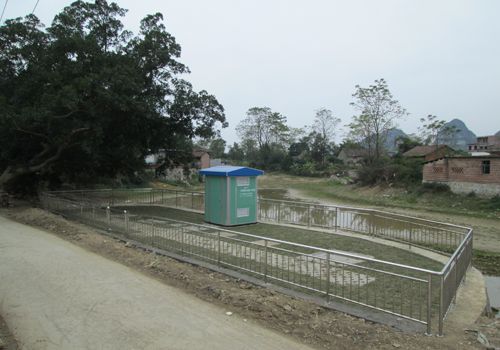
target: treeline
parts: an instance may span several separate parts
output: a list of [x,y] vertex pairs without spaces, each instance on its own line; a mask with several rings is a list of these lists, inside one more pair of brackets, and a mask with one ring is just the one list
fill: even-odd
[[335,140],[340,134],[342,121],[330,109],[320,108],[311,117],[312,123],[301,128],[295,128],[288,125],[286,116],[267,107],[253,107],[248,110],[245,118],[235,127],[240,141],[228,146],[225,154],[226,143],[221,137],[204,144],[211,150],[213,158],[222,158],[230,164],[245,165],[271,171],[281,171],[292,174],[306,176],[331,176],[342,177],[366,185],[371,185],[379,183],[408,185],[420,183],[422,179],[422,160],[402,157],[403,153],[418,145],[432,145],[436,147],[450,140],[458,131],[452,127],[447,127],[444,121],[432,115],[420,119],[421,124],[418,135],[396,137],[390,151],[387,142],[388,136],[397,126],[397,122],[409,114],[392,95],[385,80],[381,78],[368,87],[355,86],[351,105],[358,113],[347,126],[347,132],[343,140],[337,144]]
[[295,174],[309,176],[318,175],[327,170],[332,164],[336,162],[335,155],[338,149],[334,142],[334,138],[340,121],[330,110],[323,108],[317,110],[312,124],[301,128],[294,128],[287,125],[287,120],[285,116],[266,107],[255,107],[248,110],[246,117],[237,125],[237,132],[241,142],[235,143],[229,147],[227,158],[233,163],[243,163],[270,171],[281,170]]

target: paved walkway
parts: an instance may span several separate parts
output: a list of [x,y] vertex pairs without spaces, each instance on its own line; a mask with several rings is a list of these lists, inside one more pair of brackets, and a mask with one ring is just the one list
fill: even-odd
[[225,310],[202,301],[175,288],[162,284],[135,271],[89,252],[43,231],[13,222],[0,216],[0,312],[20,343],[22,349],[228,349],[309,349],[304,346],[251,322],[245,322],[236,315],[226,317]]

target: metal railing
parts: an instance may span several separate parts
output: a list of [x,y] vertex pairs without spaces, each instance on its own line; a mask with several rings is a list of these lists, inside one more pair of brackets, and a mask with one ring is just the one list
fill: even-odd
[[142,204],[151,205],[155,204],[168,206],[182,209],[186,209],[200,212],[204,211],[204,192],[161,189],[141,188],[139,189],[111,189],[89,190],[55,191],[51,191],[50,193],[59,197],[68,199],[74,201],[89,203],[96,205],[106,206],[125,205],[133,205]]
[[406,243],[410,246],[419,246],[440,251],[450,252],[458,248],[469,232],[469,228],[385,212],[380,210],[297,202],[265,199],[260,198],[259,203],[258,215],[259,221],[271,223],[295,225],[314,228],[320,228],[332,230],[350,231],[362,234]]
[[431,334],[433,321],[438,322],[438,334],[442,335],[444,319],[456,299],[457,290],[472,260],[472,229],[369,209],[329,206],[306,203],[259,199],[259,221],[321,228],[333,231],[341,230],[408,243],[409,246],[419,246],[429,249],[453,253],[441,271],[434,271],[342,252],[207,226],[149,216],[130,215],[127,211],[112,209],[113,205],[158,204],[201,212],[204,205],[204,194],[200,192],[142,189],[135,190],[64,191],[45,193],[41,196],[44,207],[49,210],[103,229],[109,229],[127,239],[132,239],[149,246],[237,270],[292,289],[299,289],[327,299],[335,298],[381,311],[427,325],[427,333]]

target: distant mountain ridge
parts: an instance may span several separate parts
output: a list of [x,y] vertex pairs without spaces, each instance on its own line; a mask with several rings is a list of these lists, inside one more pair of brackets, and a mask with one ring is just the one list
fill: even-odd
[[440,133],[439,136],[442,140],[441,143],[444,143],[453,148],[457,150],[468,150],[468,144],[476,143],[477,135],[467,127],[464,122],[459,119],[454,119],[444,124],[445,128],[449,127],[454,128],[458,131],[449,135],[445,135],[444,133]]
[[403,137],[408,137],[408,136],[405,132],[400,129],[396,128],[393,128],[388,131],[384,144],[385,149],[390,153],[396,153],[398,150],[398,143],[397,145],[398,138]]
[[[475,133],[469,129],[465,123],[461,120],[456,118],[444,124],[444,128],[451,127],[458,131],[449,136],[442,133],[439,134],[440,144],[445,144],[457,150],[468,150],[468,145],[476,143],[477,137]],[[398,138],[403,137],[411,137],[399,128],[393,128],[388,131],[384,144],[385,149],[390,153],[396,153],[398,150]],[[500,137],[500,130],[495,135]]]

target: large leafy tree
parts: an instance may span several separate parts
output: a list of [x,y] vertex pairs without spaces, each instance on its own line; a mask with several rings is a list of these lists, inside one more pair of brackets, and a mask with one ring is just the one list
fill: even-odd
[[274,112],[268,107],[252,107],[247,111],[246,116],[237,126],[237,132],[241,139],[255,140],[259,149],[267,145],[275,144],[284,145],[289,141],[290,130],[286,123],[287,123],[287,118],[278,112]]
[[226,126],[224,110],[215,97],[204,91],[196,92],[190,83],[182,79],[181,75],[190,72],[179,60],[181,47],[166,30],[161,13],[150,15],[141,21],[140,31],[136,36],[124,29],[120,18],[127,12],[114,3],[97,0],[93,2],[76,1],[56,16],[50,27],[45,29],[35,15],[6,21],[0,28],[0,188],[27,177],[31,185],[42,178],[57,182],[80,180],[84,177],[127,175],[134,173],[144,165],[144,154],[162,148],[170,150],[170,157],[189,154],[180,150],[189,147],[192,137],[210,138],[216,134],[217,128]]
[[253,107],[247,111],[246,116],[238,125],[236,130],[242,141],[242,145],[247,160],[251,166],[256,166],[271,170],[275,170],[279,169],[281,160],[285,157],[287,148],[290,144],[295,133],[287,124],[287,118],[278,112],[274,112],[268,107]]
[[372,85],[366,88],[356,85],[353,96],[354,100],[351,104],[359,113],[359,115],[354,116],[352,123],[349,124],[350,129],[350,136],[367,147],[370,161],[378,160],[384,152],[384,145],[388,132],[396,126],[396,121],[401,118],[407,115],[407,112],[393,96],[388,87],[387,82],[383,79],[379,79]]

